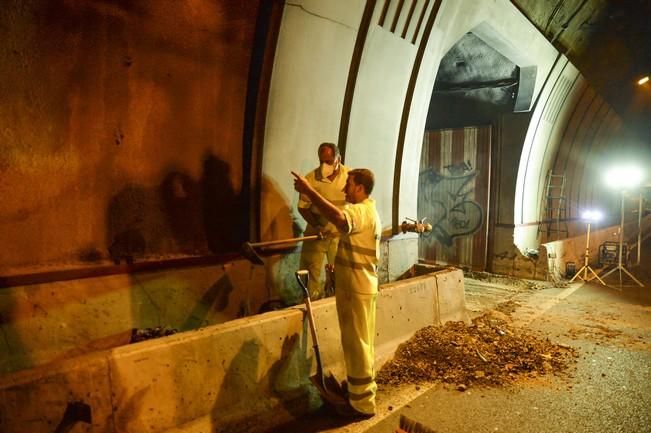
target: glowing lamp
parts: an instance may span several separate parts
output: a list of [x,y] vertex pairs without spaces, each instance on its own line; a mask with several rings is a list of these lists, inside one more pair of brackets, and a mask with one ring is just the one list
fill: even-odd
[[588,222],[597,222],[603,219],[603,215],[601,211],[597,210],[584,210],[581,215],[582,219]]
[[623,190],[637,187],[642,181],[644,176],[641,169],[636,166],[628,165],[630,166],[620,166],[611,168],[606,172],[605,179],[607,185],[614,189]]

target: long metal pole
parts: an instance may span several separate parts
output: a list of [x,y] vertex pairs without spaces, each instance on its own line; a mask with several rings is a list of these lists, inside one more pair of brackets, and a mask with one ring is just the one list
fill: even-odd
[[[584,264],[582,268],[574,275],[570,281],[571,284],[577,278],[578,278],[586,282],[588,282],[595,278],[602,284],[607,285],[599,276],[589,265],[589,255],[590,229],[591,225],[590,222],[587,222],[586,248],[584,259]],[[592,273],[593,278],[588,278],[588,271]],[[583,271],[583,277],[580,275]]]
[[641,229],[642,215],[642,187],[640,187],[639,197],[638,210],[638,229],[637,252],[637,259],[636,263],[639,267],[640,263],[641,251],[642,231]]
[[623,244],[624,232],[625,205],[624,196],[625,198],[625,193],[622,189],[621,196],[621,210],[620,227],[618,264],[619,271],[619,275],[620,289],[622,285],[622,278],[621,274],[622,262]]
[[589,221],[587,224],[587,229],[586,248],[585,252],[584,269],[584,280],[587,281],[588,274],[589,260],[589,250],[590,230],[591,224]]

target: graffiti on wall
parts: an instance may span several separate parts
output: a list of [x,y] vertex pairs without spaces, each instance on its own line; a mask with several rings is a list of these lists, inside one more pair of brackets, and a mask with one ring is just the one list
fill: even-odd
[[475,187],[475,179],[478,173],[472,166],[470,161],[444,166],[445,174],[429,168],[421,172],[419,178],[419,194],[418,213],[419,217],[426,217],[428,222],[433,225],[432,234],[443,246],[452,247],[454,238],[472,235],[481,227],[483,218],[483,209],[471,196]]

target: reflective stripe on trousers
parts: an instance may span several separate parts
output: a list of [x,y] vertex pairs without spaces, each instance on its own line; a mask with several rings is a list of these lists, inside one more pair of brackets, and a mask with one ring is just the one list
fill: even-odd
[[343,349],[347,375],[349,398],[350,403],[356,410],[368,414],[375,414],[375,399],[377,388],[374,378],[374,344],[377,294],[363,294],[357,293],[337,287],[335,294]]

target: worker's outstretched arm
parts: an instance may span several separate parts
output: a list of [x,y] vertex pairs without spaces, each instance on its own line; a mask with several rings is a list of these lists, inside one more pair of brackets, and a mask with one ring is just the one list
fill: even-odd
[[342,211],[318,193],[309,183],[306,178],[292,171],[291,173],[294,177],[294,189],[298,192],[306,195],[309,197],[313,204],[317,206],[325,218],[332,223],[340,230],[347,232],[348,224]]

